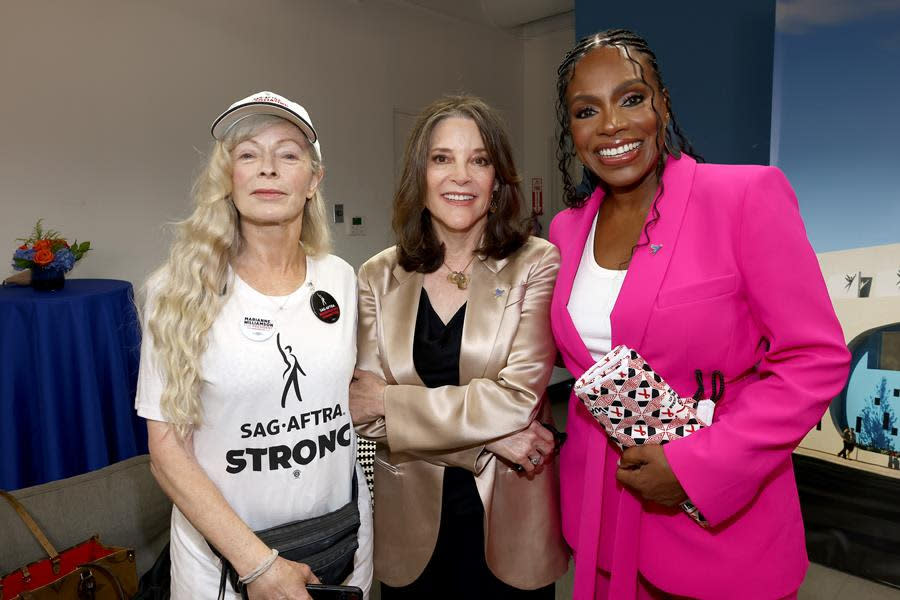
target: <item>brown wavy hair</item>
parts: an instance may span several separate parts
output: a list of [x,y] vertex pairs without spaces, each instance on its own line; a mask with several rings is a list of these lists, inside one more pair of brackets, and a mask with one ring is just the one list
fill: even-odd
[[437,124],[444,119],[454,117],[471,119],[479,129],[488,156],[495,169],[495,178],[499,186],[498,192],[491,197],[496,209],[489,211],[482,243],[475,253],[495,259],[505,258],[520,248],[528,238],[527,222],[520,217],[522,195],[520,187],[521,180],[514,163],[509,139],[500,116],[482,100],[476,97],[462,95],[445,97],[431,104],[421,112],[408,139],[404,155],[404,166],[394,196],[392,225],[396,238],[399,264],[408,271],[430,273],[439,269],[443,262],[445,249],[432,227],[430,211],[424,206],[427,191],[426,170],[432,132]]

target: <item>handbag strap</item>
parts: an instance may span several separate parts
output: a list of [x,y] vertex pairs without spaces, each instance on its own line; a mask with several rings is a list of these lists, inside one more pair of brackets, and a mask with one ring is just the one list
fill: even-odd
[[58,561],[59,554],[49,540],[24,507],[16,498],[6,491],[0,490],[0,495],[14,508],[17,513],[52,561]]

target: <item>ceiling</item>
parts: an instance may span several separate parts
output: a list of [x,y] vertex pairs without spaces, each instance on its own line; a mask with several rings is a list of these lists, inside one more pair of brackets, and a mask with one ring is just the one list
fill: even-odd
[[574,10],[574,0],[455,0],[451,2],[444,0],[403,0],[406,2],[452,17],[502,28],[512,28]]

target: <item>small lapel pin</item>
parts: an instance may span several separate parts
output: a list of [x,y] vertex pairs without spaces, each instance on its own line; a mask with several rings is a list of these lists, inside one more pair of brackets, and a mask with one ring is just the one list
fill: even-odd
[[495,298],[499,298],[503,296],[505,294],[505,290],[504,290],[500,288],[495,288],[494,293]]
[[663,245],[661,244],[651,244],[650,246],[650,250],[652,255],[655,255],[662,249]]

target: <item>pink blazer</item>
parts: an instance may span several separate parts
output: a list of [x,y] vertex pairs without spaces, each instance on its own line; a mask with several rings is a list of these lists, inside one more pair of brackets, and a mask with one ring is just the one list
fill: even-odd
[[[686,156],[666,162],[658,220],[649,230],[650,242],[660,247],[654,254],[648,245],[638,246],[611,316],[613,346],[624,343],[638,350],[679,394],[692,395],[696,388],[694,369],[703,370],[708,394],[710,372],[720,370],[726,378],[725,396],[717,406],[713,426],[665,446],[666,458],[687,493],[712,525],[703,530],[679,510],[643,504],[614,481],[618,451],[578,399],[570,398],[567,427],[569,437],[561,452],[562,530],[576,557],[574,600],[594,599],[597,568],[613,573],[609,598],[635,598],[637,572],[665,592],[697,598],[759,599],[784,597],[799,588],[809,563],[790,453],[821,416],[846,380],[850,356],[801,220],[795,195],[783,174],[774,167],[701,164]],[[566,307],[586,240],[604,195],[598,188],[582,208],[563,211],[551,223],[550,240],[560,248],[562,261],[551,307],[552,331],[567,368],[577,377],[594,362],[574,326]]]

